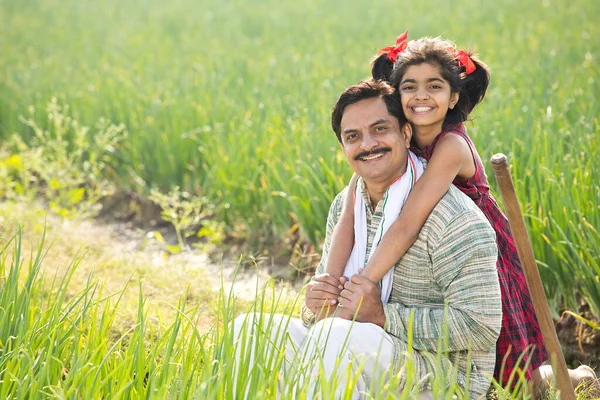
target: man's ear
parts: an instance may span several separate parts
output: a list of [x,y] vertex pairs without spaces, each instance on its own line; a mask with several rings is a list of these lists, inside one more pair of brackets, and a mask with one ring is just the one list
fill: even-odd
[[411,124],[408,122],[406,123],[405,123],[401,130],[402,130],[402,134],[404,135],[404,140],[406,148],[410,148],[411,141],[413,133],[413,129]]
[[452,109],[454,108],[458,101],[460,96],[459,92],[453,92],[451,95],[450,101],[449,108]]

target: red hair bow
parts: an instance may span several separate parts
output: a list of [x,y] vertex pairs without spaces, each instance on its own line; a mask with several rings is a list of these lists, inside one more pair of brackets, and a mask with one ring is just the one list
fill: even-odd
[[463,66],[465,67],[465,73],[468,75],[475,71],[476,67],[474,63],[471,59],[468,54],[465,50],[455,50],[454,58]]
[[407,43],[408,31],[405,31],[404,33],[397,37],[395,46],[386,47],[382,49],[378,52],[378,56],[385,54],[387,54],[387,58],[394,64],[399,53],[406,49]]

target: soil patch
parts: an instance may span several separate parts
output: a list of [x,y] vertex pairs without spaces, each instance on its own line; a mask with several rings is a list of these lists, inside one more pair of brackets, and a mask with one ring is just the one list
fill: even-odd
[[[570,367],[574,368],[582,364],[590,365],[599,375],[600,371],[600,332],[570,315],[564,314],[562,319],[556,323],[557,335],[562,346],[566,362]],[[594,322],[600,325],[600,320],[591,314],[587,304],[581,304],[580,308],[577,313],[586,319]]]

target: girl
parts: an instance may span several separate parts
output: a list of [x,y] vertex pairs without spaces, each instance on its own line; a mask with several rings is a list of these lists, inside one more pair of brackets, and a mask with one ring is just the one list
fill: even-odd
[[[405,115],[414,130],[411,150],[428,161],[427,168],[411,192],[399,216],[386,233],[362,273],[372,281],[377,282],[385,275],[413,244],[430,213],[452,183],[471,198],[486,216],[496,233],[499,253],[497,265],[502,297],[503,314],[502,327],[497,344],[497,356],[494,377],[498,382],[507,384],[514,369],[528,367],[525,374],[540,389],[551,372],[550,366],[539,367],[548,358],[529,292],[507,220],[489,192],[489,186],[481,160],[463,125],[476,105],[484,98],[490,78],[489,68],[474,55],[455,48],[450,42],[437,38],[425,38],[407,43],[406,32],[398,38],[396,45],[382,49],[373,63],[372,74],[374,78],[387,80],[398,90]],[[342,215],[335,229],[326,268],[328,272],[345,282],[345,278],[341,278],[354,243],[352,196],[348,196]],[[584,378],[596,378],[589,366],[569,372],[575,386]],[[346,311],[340,308],[338,316],[349,318]],[[349,187],[355,187],[357,179],[354,175]]]

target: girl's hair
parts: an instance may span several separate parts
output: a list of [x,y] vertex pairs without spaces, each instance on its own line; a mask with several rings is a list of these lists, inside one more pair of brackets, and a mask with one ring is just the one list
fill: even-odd
[[394,67],[394,63],[388,59],[387,54],[382,54],[373,59],[371,63],[372,68],[371,72],[373,79],[386,81],[386,82],[391,84],[391,75]]
[[372,63],[372,76],[377,79],[385,79],[398,89],[401,80],[408,67],[425,63],[438,66],[442,77],[449,82],[452,92],[459,92],[459,100],[454,108],[448,110],[443,126],[468,120],[470,114],[476,105],[483,100],[490,80],[490,68],[469,51],[468,56],[476,68],[468,75],[465,68],[456,58],[456,49],[451,42],[438,38],[423,38],[408,43],[406,49],[399,53],[393,68],[389,68],[392,63],[385,54],[378,57]]

